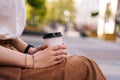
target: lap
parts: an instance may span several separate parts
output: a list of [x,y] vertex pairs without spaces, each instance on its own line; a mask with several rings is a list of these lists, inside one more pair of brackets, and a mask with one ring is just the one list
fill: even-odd
[[[101,71],[97,65],[94,61],[88,58],[81,56],[69,56],[64,62],[50,67],[42,69],[27,69],[15,68],[11,67],[13,68],[6,67],[9,70],[5,73],[3,75],[7,77],[8,76],[12,78],[10,79],[8,80],[21,80],[17,78],[21,78],[23,80],[29,80],[27,79],[32,80],[105,80],[105,78]],[[0,67],[0,78],[0,80],[2,76],[3,77],[2,75],[1,77],[1,74],[4,72],[5,66],[4,68],[2,67]],[[14,76],[9,75],[9,74],[13,74]],[[2,68],[3,68],[3,71],[1,71]],[[18,73],[20,74],[15,74]],[[16,79],[15,77],[16,75]]]

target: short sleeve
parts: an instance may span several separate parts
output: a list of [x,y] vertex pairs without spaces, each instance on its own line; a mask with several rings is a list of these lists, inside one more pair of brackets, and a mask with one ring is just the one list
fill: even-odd
[[10,8],[9,10],[10,6],[9,3],[10,5],[9,1],[11,0],[0,0],[0,16],[9,16],[10,12]]

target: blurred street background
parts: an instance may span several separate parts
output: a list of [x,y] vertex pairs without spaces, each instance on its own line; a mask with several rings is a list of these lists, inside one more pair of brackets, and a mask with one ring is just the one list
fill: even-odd
[[67,47],[69,56],[70,55],[81,55],[86,56],[96,61],[102,71],[107,79],[108,80],[119,80],[120,72],[120,68],[119,70],[120,64],[120,0],[26,0],[26,7],[27,11],[26,18],[26,26],[22,36],[21,36],[26,42],[31,44],[35,46],[38,46],[44,43],[42,36],[44,33],[61,32],[63,36],[63,41]]

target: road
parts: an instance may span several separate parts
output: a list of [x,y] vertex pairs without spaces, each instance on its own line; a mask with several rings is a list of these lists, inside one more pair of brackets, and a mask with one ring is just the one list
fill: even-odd
[[[93,59],[94,60],[95,60],[104,74],[106,76],[107,80],[120,80],[119,78],[120,76],[120,68],[119,70],[120,66],[120,39],[118,38],[116,42],[109,41],[105,41],[93,38],[88,38],[74,37],[70,37],[64,36],[63,39],[63,41],[67,47],[67,48],[69,55],[81,55],[86,56]],[[32,36],[24,35],[20,37],[24,38],[22,39],[24,40],[28,43],[33,44],[35,46],[39,46],[39,45],[44,43],[44,42],[41,36]]]

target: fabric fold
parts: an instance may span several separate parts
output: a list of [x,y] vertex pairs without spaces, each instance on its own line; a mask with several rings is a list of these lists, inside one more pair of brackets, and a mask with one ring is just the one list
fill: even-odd
[[21,80],[21,68],[12,67],[0,66],[0,80]]
[[0,67],[0,80],[106,80],[106,79],[102,72],[96,63],[96,62],[91,59],[88,58],[83,56],[69,56],[64,62],[47,68],[39,69],[24,69],[12,67]]

